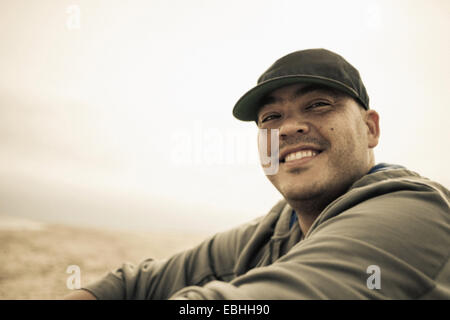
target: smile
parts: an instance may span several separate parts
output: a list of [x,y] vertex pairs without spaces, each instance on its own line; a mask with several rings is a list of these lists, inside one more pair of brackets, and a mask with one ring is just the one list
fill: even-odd
[[314,150],[300,150],[302,151],[294,152],[289,154],[285,157],[284,162],[290,162],[296,160],[300,160],[304,158],[317,156],[316,155],[320,153]]
[[286,152],[284,158],[280,161],[280,165],[286,168],[286,169],[295,168],[302,166],[316,159],[316,157],[320,155],[323,151],[323,150],[305,148],[303,149],[290,152]]

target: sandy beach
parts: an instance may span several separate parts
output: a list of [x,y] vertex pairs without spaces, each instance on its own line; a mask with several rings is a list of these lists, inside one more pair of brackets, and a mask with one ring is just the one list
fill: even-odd
[[86,284],[100,277],[119,266],[124,262],[138,263],[147,258],[161,259],[193,246],[205,239],[207,235],[201,235],[170,233],[150,233],[106,230],[91,228],[85,228],[43,223],[31,220],[0,215],[0,299],[60,299],[70,291],[66,283],[71,274],[65,272],[70,265],[75,265],[79,267],[81,272],[81,285]]

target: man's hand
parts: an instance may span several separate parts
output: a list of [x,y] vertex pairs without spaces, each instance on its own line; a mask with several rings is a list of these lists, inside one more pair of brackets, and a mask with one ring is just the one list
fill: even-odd
[[97,298],[87,290],[79,289],[81,290],[76,290],[67,295],[62,299],[66,300],[97,300]]

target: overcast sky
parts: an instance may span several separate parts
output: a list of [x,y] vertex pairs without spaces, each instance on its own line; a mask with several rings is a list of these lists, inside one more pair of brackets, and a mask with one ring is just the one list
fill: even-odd
[[371,107],[380,113],[381,141],[375,151],[376,161],[401,164],[448,187],[450,183],[449,163],[450,71],[450,2],[446,0],[400,1],[282,1],[278,0],[254,1],[172,1],[168,0],[118,1],[8,0],[0,3],[0,214],[19,215],[58,221],[120,227],[141,227],[220,230],[264,214],[282,197],[265,177],[257,162],[256,129],[255,124],[241,122],[232,117],[232,108],[241,95],[255,85],[257,79],[275,60],[292,51],[310,48],[326,48],[341,54],[360,71],[370,97]]

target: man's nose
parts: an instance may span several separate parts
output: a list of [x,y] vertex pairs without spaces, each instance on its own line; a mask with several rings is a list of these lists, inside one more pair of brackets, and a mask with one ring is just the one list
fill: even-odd
[[279,130],[280,139],[285,139],[291,136],[298,134],[306,134],[310,131],[310,127],[308,123],[294,118],[288,118],[290,119],[285,119],[285,120],[280,127]]

